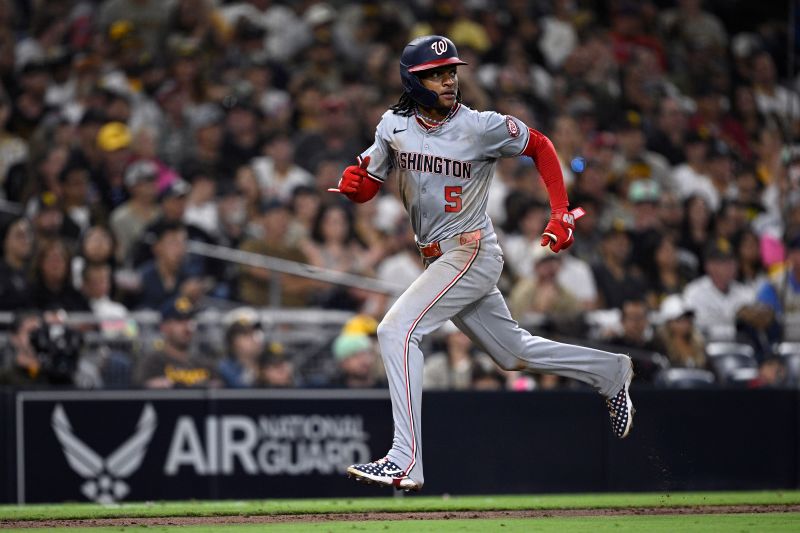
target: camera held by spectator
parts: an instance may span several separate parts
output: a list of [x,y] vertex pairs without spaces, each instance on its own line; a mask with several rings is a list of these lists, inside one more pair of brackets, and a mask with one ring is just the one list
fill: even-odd
[[40,364],[40,372],[45,378],[47,382],[54,384],[72,384],[74,374],[78,366],[78,362],[83,345],[83,336],[79,331],[66,325],[64,321],[63,312],[45,312],[41,326],[30,333],[30,342]]

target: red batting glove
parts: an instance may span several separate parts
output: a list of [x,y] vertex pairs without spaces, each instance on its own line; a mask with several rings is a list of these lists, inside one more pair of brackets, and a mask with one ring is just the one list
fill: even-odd
[[568,248],[574,242],[575,214],[565,209],[557,209],[552,212],[550,219],[542,235],[541,246],[547,246],[549,243],[551,251],[558,252]]
[[352,194],[358,192],[364,179],[367,179],[367,170],[370,160],[370,156],[366,156],[358,166],[354,165],[348,166],[344,171],[338,185],[338,190],[343,194]]

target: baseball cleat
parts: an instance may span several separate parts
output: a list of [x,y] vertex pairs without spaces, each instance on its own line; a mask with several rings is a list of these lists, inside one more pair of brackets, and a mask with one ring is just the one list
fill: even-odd
[[379,485],[393,487],[399,490],[410,491],[417,491],[421,489],[421,485],[416,482],[406,475],[404,471],[398,467],[398,465],[385,457],[369,463],[352,465],[347,468],[347,475],[353,478],[357,481],[364,481],[368,483],[374,483]]
[[613,433],[620,439],[627,437],[633,424],[633,417],[635,412],[629,392],[629,388],[633,377],[632,369],[623,386],[619,392],[606,400],[609,411],[612,429]]

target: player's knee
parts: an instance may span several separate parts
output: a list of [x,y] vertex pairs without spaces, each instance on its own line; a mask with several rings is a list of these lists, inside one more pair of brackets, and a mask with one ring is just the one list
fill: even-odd
[[396,338],[400,335],[399,326],[392,320],[387,316],[379,324],[377,328],[377,336],[380,344],[395,342]]

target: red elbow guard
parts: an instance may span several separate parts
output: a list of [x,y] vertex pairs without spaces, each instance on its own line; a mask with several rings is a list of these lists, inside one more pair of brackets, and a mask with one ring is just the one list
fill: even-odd
[[353,193],[345,193],[346,196],[352,201],[356,203],[363,203],[372,199],[380,189],[381,183],[371,178],[367,177],[362,182],[358,190]]

